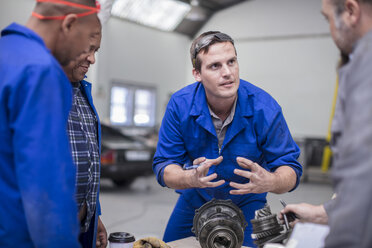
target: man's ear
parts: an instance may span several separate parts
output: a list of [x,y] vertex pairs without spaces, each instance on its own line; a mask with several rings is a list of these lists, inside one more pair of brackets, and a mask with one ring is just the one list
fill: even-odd
[[77,16],[76,14],[69,14],[63,19],[62,24],[62,29],[64,33],[69,33],[73,27],[77,22],[78,17]]
[[192,69],[192,73],[196,81],[200,82],[201,80],[200,71],[199,71],[194,68]]
[[346,23],[350,26],[354,26],[359,22],[361,15],[361,10],[360,1],[356,0],[346,0],[345,3],[345,23]]

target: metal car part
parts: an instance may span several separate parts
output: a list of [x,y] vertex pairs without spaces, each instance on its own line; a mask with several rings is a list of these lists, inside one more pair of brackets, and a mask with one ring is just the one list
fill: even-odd
[[234,204],[231,200],[221,200],[213,199],[205,204],[195,211],[195,215],[193,221],[192,233],[193,231],[202,248],[237,248],[241,247],[244,240],[244,230],[247,225],[242,210]]
[[288,228],[285,228],[289,225],[283,225],[279,224],[276,214],[272,214],[270,208],[267,203],[264,208],[255,211],[255,218],[251,220],[253,230],[252,233],[252,238],[254,239],[254,243],[260,248],[261,248],[267,243],[283,243],[289,236],[292,230]]

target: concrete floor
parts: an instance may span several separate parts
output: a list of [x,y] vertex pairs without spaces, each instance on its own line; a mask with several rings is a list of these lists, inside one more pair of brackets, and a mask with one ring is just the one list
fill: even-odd
[[[128,188],[118,188],[113,185],[110,180],[102,179],[101,186],[100,203],[101,201],[102,214],[101,218],[106,227],[108,233],[120,231],[128,232],[134,235],[136,239],[152,236],[161,239],[167,222],[178,196],[172,189],[160,187],[153,176],[147,177],[140,177]],[[297,189],[293,192],[280,195],[268,194],[268,202],[273,213],[279,212],[282,208],[279,199],[283,199],[287,203],[295,203],[306,202],[314,204],[320,204],[330,199],[333,193],[329,183],[320,182],[314,183],[306,182],[308,183],[301,183]]]

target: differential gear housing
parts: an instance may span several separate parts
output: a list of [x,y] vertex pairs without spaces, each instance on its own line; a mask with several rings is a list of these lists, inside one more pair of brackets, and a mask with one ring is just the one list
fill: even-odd
[[195,211],[195,215],[193,221],[193,226],[192,230],[195,234],[202,248],[240,248],[244,240],[244,230],[247,225],[242,210],[234,204],[231,200],[219,200],[213,199],[205,204]]

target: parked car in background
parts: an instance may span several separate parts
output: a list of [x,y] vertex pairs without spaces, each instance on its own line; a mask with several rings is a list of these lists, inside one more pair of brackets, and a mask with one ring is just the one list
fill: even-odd
[[152,161],[155,151],[155,147],[148,146],[142,139],[125,135],[119,130],[113,127],[103,124],[101,126],[101,141],[102,145],[101,158],[101,177],[110,179],[118,186],[129,186],[137,177],[152,174]]

